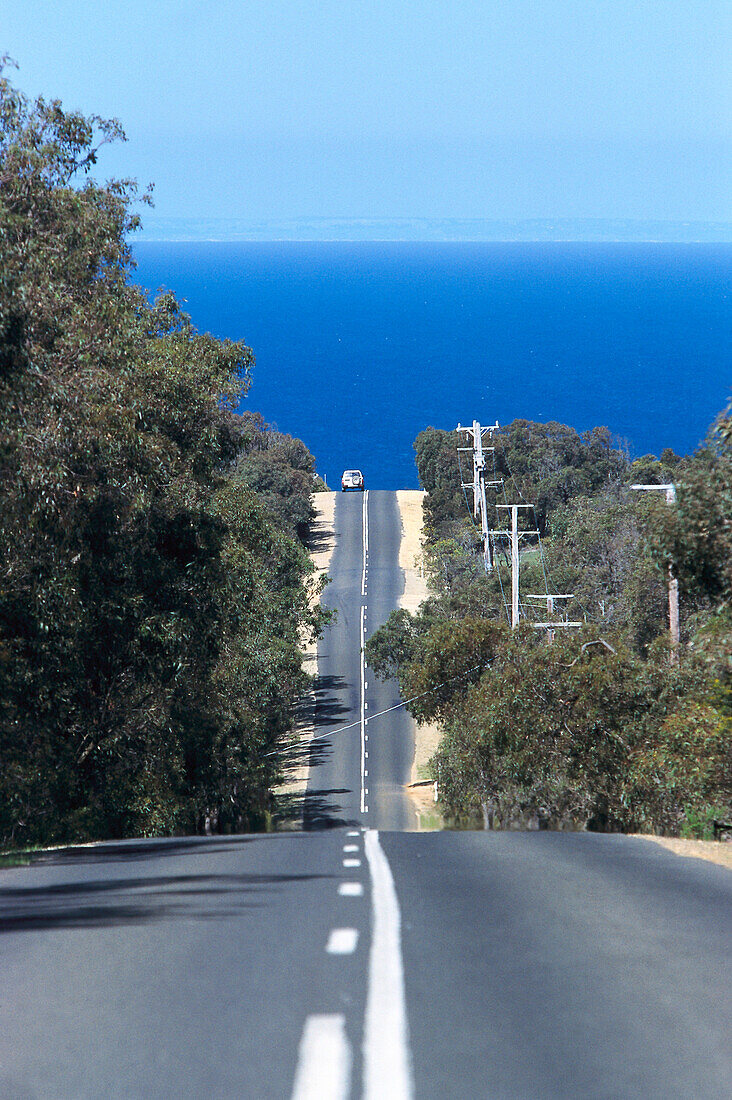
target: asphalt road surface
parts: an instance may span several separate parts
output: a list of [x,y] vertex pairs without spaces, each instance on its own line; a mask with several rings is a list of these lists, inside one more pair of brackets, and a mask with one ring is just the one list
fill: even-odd
[[313,744],[304,822],[306,830],[350,824],[402,831],[416,828],[416,816],[405,793],[414,754],[414,728],[410,716],[402,706],[396,683],[378,681],[365,664],[362,645],[398,605],[404,578],[398,566],[401,526],[395,493],[382,491],[359,493],[344,493],[337,495],[334,522],[335,545],[329,572],[332,579],[324,594],[323,604],[338,615],[319,644],[315,724],[318,738]]
[[314,761],[305,832],[273,835],[112,843],[47,853],[28,867],[0,870],[0,1097],[209,1097],[397,1100],[417,1098],[726,1100],[730,1095],[729,948],[732,877],[722,866],[677,857],[649,842],[616,836],[540,833],[414,833],[401,789],[409,766],[411,728],[400,710],[367,723],[361,719],[393,704],[393,687],[361,689],[361,606],[366,605],[365,635],[383,618],[398,592],[396,508],[391,494],[368,494],[369,536],[364,540],[362,495],[339,497],[331,600],[339,606],[339,624],[321,649],[320,734],[357,722],[349,731],[324,737]]

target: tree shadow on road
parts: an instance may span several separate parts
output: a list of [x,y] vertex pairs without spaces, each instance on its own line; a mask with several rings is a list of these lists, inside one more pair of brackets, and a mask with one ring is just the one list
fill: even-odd
[[106,928],[123,925],[148,924],[179,919],[203,921],[227,919],[262,906],[273,892],[317,879],[331,879],[337,876],[320,874],[190,874],[103,878],[0,889],[0,933],[79,928]]

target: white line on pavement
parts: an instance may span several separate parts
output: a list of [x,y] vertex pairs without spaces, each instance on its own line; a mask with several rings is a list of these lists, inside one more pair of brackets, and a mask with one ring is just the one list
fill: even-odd
[[327,953],[341,955],[351,954],[355,951],[357,944],[359,935],[358,930],[351,928],[340,928],[336,929],[332,929],[329,938],[326,949]]
[[362,545],[363,555],[362,578],[361,595],[365,597],[366,591],[366,581],[368,548],[368,491],[365,491],[363,497],[362,522]]
[[343,868],[355,868],[361,866],[361,860],[353,858],[345,858],[343,861]]
[[359,897],[363,895],[363,885],[358,882],[344,882],[339,885],[338,890],[340,896]]
[[361,733],[361,790],[360,809],[361,813],[366,812],[365,801],[364,777],[365,765],[365,731],[366,721],[365,714],[366,710],[365,693],[365,661],[364,652],[365,640],[364,609],[362,606],[361,610],[360,633],[360,711]]
[[291,1100],[347,1100],[350,1093],[351,1053],[345,1030],[345,1016],[334,1014],[330,1015],[314,1015],[307,1018],[299,1048],[297,1069]]
[[[348,844],[343,846],[343,853],[353,853],[359,851],[359,846],[354,844]],[[351,833],[347,835],[352,835]]]
[[349,830],[346,834],[347,837],[358,837],[361,835],[359,830]]
[[379,832],[369,829],[365,833],[365,852],[369,863],[372,889],[372,931],[364,1039],[364,1100],[409,1100],[413,1096],[401,946],[401,921],[399,905],[389,864],[379,842]]

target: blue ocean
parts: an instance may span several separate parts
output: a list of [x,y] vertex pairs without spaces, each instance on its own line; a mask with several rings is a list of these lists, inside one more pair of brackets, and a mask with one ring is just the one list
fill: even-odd
[[451,429],[459,422],[507,423],[516,417],[564,422],[580,430],[606,424],[634,456],[670,447],[682,454],[694,449],[729,398],[732,381],[730,346],[732,244],[289,242],[138,243],[136,280],[152,291],[166,286],[183,299],[196,327],[222,337],[244,340],[255,352],[256,366],[246,404],[285,431],[302,438],[316,457],[318,471],[335,487],[344,467],[362,468],[368,487],[389,489],[417,487],[412,441],[426,425]]

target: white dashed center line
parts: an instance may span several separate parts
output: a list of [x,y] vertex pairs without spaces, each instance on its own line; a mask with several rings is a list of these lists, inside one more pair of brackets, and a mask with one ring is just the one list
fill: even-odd
[[355,868],[361,866],[361,859],[347,858],[343,860],[343,866],[346,868]]
[[340,896],[359,897],[363,895],[363,884],[356,882],[342,882],[338,888],[338,893]]
[[351,928],[340,928],[331,930],[326,950],[329,954],[344,955],[352,954],[355,950],[357,945],[359,935],[358,930]]
[[311,1015],[306,1021],[298,1052],[298,1065],[291,1100],[346,1100],[350,1094],[351,1052],[345,1031],[345,1016],[335,1015]]

